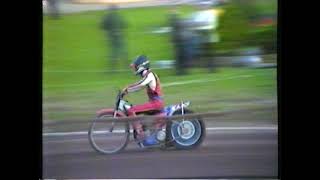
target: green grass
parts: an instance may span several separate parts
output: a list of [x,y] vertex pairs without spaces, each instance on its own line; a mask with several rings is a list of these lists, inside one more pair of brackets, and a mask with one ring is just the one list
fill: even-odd
[[[102,18],[106,12],[102,11],[97,11],[93,12],[79,13],[64,16],[59,20],[53,20],[45,16],[43,25],[44,39],[44,71],[57,70],[83,70],[92,69],[99,70],[105,66],[108,54],[108,44],[104,32],[99,27]],[[163,25],[167,25],[167,14],[169,9],[165,7],[156,7],[154,8],[123,9],[119,11],[124,18],[128,22],[128,27],[125,32],[127,43],[128,41],[129,58],[131,59],[138,54],[147,53],[151,59],[173,59],[172,52],[167,50],[171,47],[169,43],[170,39],[168,34],[160,35],[155,35],[150,32],[152,28],[159,27]],[[192,11],[191,7],[181,7],[181,10],[185,13]]]
[[[44,120],[88,119],[93,117],[97,109],[108,107],[113,107],[116,90],[139,79],[130,72],[123,72],[108,74],[103,72],[107,67],[108,47],[103,31],[99,28],[99,24],[105,12],[101,11],[64,15],[60,20],[51,20],[44,16],[43,29],[43,109]],[[163,85],[174,82],[181,82],[191,80],[209,80],[208,83],[200,83],[175,86],[163,87],[167,105],[177,103],[184,99],[192,102],[191,108],[197,112],[218,111],[248,108],[265,105],[264,100],[276,100],[276,69],[242,69],[224,68],[213,74],[208,74],[204,69],[193,69],[188,76],[174,76],[174,70],[156,70]],[[166,26],[166,21],[168,9],[164,7],[125,9],[120,11],[129,23],[129,28],[125,31],[128,42],[129,58],[133,58],[138,54],[147,54],[153,62],[160,59],[173,59],[173,51],[168,34],[156,35],[149,32],[156,27]],[[143,91],[128,95],[128,100],[134,104],[142,103],[147,100]],[[188,15],[193,9],[187,6],[181,7],[184,16]],[[252,77],[235,79],[225,79],[231,77],[236,77],[242,75],[252,75]],[[122,64],[127,67],[129,60]]]
[[[72,75],[61,73],[52,73],[52,71],[86,71],[90,70],[97,71],[105,71],[108,67],[108,53],[109,53],[107,40],[103,31],[99,28],[99,24],[105,13],[104,11],[97,11],[93,12],[80,13],[63,16],[60,20],[52,20],[45,15],[43,25],[43,72],[43,83],[45,88],[52,85],[59,84],[63,84],[87,82],[98,80],[102,80],[100,74],[89,73],[80,75]],[[152,60],[167,59],[173,59],[172,45],[170,43],[170,38],[168,34],[158,35],[151,33],[151,29],[165,25],[167,27],[167,13],[169,9],[165,7],[157,7],[153,8],[146,8],[128,9],[120,10],[121,15],[125,18],[128,23],[128,28],[125,33],[128,44],[129,60],[121,60],[122,68],[127,68],[130,61],[139,54],[147,54]],[[192,10],[192,7],[184,6],[180,9],[186,14]]]
[[[205,83],[195,83],[175,86],[163,87],[164,95],[167,105],[177,103],[183,100],[190,100],[192,103],[192,109],[199,112],[233,110],[235,109],[250,108],[258,106],[264,106],[263,101],[268,100],[276,100],[276,69],[222,69],[217,73],[213,74],[209,74],[202,70],[195,69],[190,75],[184,76],[176,76],[164,71],[157,71],[163,85],[174,82],[180,82],[192,80],[209,80]],[[76,85],[52,87],[44,91],[44,113],[45,119],[55,120],[74,119],[82,119],[91,118],[97,109],[108,107],[113,107],[117,88],[123,87],[130,83],[135,82],[138,78],[125,73],[123,73],[113,76],[120,76],[116,79],[104,74],[101,75],[101,83],[98,81],[91,82],[88,84],[80,84]],[[142,103],[147,100],[146,96],[143,91],[128,95],[128,100],[134,104]],[[240,76],[241,75],[251,75],[252,77],[232,79],[227,78]]]

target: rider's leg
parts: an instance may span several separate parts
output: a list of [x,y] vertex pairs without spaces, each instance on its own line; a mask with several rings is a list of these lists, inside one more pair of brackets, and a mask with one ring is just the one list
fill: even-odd
[[[139,139],[143,139],[144,135],[143,127],[141,121],[139,120],[135,121],[132,124],[134,129],[136,130],[137,134],[137,138]],[[136,114],[134,110],[132,110],[133,106],[129,111],[128,109],[128,116],[136,116]]]
[[157,129],[161,129],[165,124],[165,118],[164,120],[165,113],[161,113],[156,115],[157,117],[153,123],[154,128]]
[[134,136],[136,138],[134,139],[138,141],[137,142],[140,147],[144,147],[146,145],[142,142],[144,141],[146,135],[145,134],[145,133],[143,129],[142,123],[139,121],[134,121],[133,124],[133,128],[135,129],[136,133]]
[[[155,110],[161,110],[163,107],[163,102],[161,101],[155,100],[157,101],[151,101],[144,104],[139,105],[135,105],[128,110],[128,116],[136,116],[136,113],[148,111]],[[133,122],[133,124],[134,129],[137,131],[138,138],[140,139],[144,138],[144,134],[142,126],[142,124],[140,121],[137,121]]]

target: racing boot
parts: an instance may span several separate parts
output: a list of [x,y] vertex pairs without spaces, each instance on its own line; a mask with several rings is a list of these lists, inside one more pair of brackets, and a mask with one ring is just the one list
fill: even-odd
[[159,140],[158,142],[156,135],[158,134],[156,132],[151,134],[150,135],[150,131],[148,130],[144,132],[144,138],[142,140],[138,141],[138,145],[142,148],[148,147],[151,146],[157,145],[159,144]]
[[154,133],[150,135],[145,138],[142,142],[143,146],[151,146],[159,144],[159,143],[156,137],[156,133]]

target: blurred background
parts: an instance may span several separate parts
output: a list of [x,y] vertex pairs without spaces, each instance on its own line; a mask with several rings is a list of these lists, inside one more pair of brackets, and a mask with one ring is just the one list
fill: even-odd
[[[177,103],[183,100],[191,100],[191,109],[197,112],[209,112],[231,111],[240,109],[263,108],[268,109],[257,117],[277,121],[277,0],[123,0],[43,0],[43,123],[83,119],[88,120],[93,118],[97,110],[102,108],[113,107],[117,90],[140,79],[130,71],[129,64],[137,55],[144,54],[150,58],[152,68],[159,76],[162,83],[166,105]],[[145,102],[147,98],[143,92],[128,95],[129,102],[136,104]],[[76,126],[71,127],[59,127],[58,131],[77,130]],[[44,127],[44,132],[57,131],[54,127]]]

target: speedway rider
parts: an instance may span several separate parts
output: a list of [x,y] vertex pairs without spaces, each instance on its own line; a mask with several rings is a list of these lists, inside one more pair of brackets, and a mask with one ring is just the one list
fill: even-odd
[[[143,104],[137,105],[132,106],[128,111],[128,116],[136,116],[136,113],[140,113],[148,111],[158,110],[162,110],[164,106],[164,101],[162,97],[162,94],[159,77],[150,69],[150,64],[148,59],[145,55],[141,55],[134,59],[131,65],[130,65],[136,75],[140,75],[142,79],[134,84],[130,85],[123,89],[122,94],[125,95],[132,92],[135,92],[144,88],[146,88],[146,92],[148,96],[149,101]],[[147,137],[143,129],[142,123],[138,121],[133,122],[133,126],[137,133],[137,140],[140,142],[138,143],[141,147],[145,146],[153,145],[158,143],[155,133],[148,136]]]

